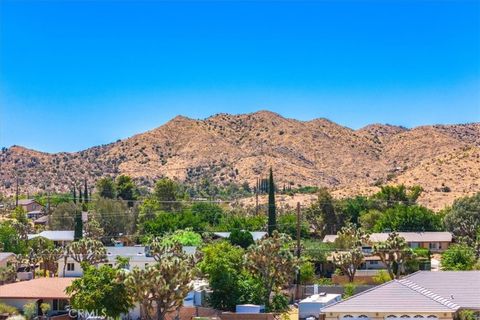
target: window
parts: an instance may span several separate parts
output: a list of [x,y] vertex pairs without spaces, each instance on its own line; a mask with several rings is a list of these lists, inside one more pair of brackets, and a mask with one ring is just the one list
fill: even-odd
[[374,265],[378,265],[378,261],[374,260],[373,260],[369,262],[371,263],[369,264]]
[[75,271],[75,264],[73,263],[67,263],[67,271]]
[[420,243],[416,242],[411,242],[410,244],[410,248],[414,248],[412,249],[420,247]]
[[429,249],[434,250],[438,249],[438,243],[436,242],[432,242],[430,243],[429,244]]

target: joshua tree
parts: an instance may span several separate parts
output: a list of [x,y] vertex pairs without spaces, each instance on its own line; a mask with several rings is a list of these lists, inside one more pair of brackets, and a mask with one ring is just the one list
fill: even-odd
[[[414,258],[415,255],[408,245],[404,238],[399,236],[397,232],[389,233],[389,236],[386,241],[375,244],[373,248],[374,252],[381,260],[384,263],[391,278],[392,279],[399,278],[404,267],[406,262]],[[394,267],[396,267],[396,273],[394,273]]]
[[157,320],[164,320],[167,313],[174,311],[181,307],[185,296],[191,288],[190,283],[193,277],[193,273],[190,262],[187,257],[171,247],[161,246],[159,251],[154,254],[157,258],[161,258],[155,264],[148,266],[143,270],[136,268],[126,276],[125,282],[133,300],[141,304],[142,319],[151,319],[150,312],[155,305]]
[[91,265],[95,265],[106,260],[106,249],[100,241],[86,238],[82,238],[81,240],[71,243],[67,248],[67,256],[71,256],[73,260],[79,263],[86,262]]
[[267,307],[270,305],[270,296],[273,290],[283,286],[293,279],[297,266],[297,262],[289,248],[290,238],[275,231],[274,231],[271,237],[264,238],[255,245],[250,246],[246,255],[246,263],[247,267],[254,275],[259,277],[265,289],[265,293],[264,302]]
[[58,260],[59,260],[64,256],[64,252],[62,248],[47,248],[41,252],[44,276],[48,275],[47,274],[47,270],[49,272],[50,276],[55,276],[58,272]]
[[347,276],[350,282],[353,282],[358,267],[363,263],[364,255],[361,249],[363,243],[368,242],[369,236],[361,228],[357,228],[352,224],[348,224],[337,233],[337,238],[335,241],[336,247],[345,251],[336,252],[332,255],[334,264]]

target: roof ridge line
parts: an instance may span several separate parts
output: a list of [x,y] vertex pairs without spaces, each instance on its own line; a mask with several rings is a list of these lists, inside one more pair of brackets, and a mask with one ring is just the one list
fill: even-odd
[[453,310],[456,310],[460,308],[460,306],[450,300],[439,295],[430,290],[419,285],[413,281],[405,278],[406,279],[397,280],[395,281],[406,287],[432,300],[449,308]]

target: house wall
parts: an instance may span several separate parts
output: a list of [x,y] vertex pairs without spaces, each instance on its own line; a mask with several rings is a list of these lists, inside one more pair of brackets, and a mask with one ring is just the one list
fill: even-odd
[[41,210],[43,207],[39,204],[35,202],[34,202],[27,205],[21,205],[27,212]]
[[366,315],[371,320],[385,320],[387,316],[393,314],[398,316],[398,319],[402,319],[399,317],[402,315],[408,315],[412,317],[412,318],[416,315],[422,315],[425,317],[432,315],[436,316],[440,320],[454,320],[454,313],[427,313],[429,314],[421,313],[400,313],[396,312],[382,313],[373,312],[365,313],[347,313],[327,312],[325,315],[325,320],[337,320],[341,319],[345,315],[350,315],[354,316]]
[[39,300],[33,299],[0,299],[0,303],[3,303],[16,308],[21,311],[23,310],[23,306],[26,304],[34,302],[35,303]]
[[15,260],[15,255],[12,255],[0,261],[0,267],[5,267],[9,264],[8,263]]
[[[59,260],[58,265],[58,273],[59,277],[80,277],[84,274],[80,264],[71,258],[70,257],[67,259],[67,263],[74,263],[74,270],[69,272],[65,266],[65,274],[64,271],[64,264],[65,260],[63,258]],[[146,264],[152,263],[151,258],[145,257],[145,259],[138,259],[137,257],[135,261],[130,261],[129,270],[131,270],[136,267],[141,268],[139,269],[144,269]],[[110,264],[115,267],[115,260],[108,258],[108,262],[104,263],[100,263],[99,266],[106,264]]]

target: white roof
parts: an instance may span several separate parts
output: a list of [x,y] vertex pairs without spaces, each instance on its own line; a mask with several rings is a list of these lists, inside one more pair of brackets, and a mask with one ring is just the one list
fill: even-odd
[[438,312],[454,312],[460,308],[465,308],[480,309],[480,271],[458,271],[438,272],[420,271],[404,278],[400,280],[394,280],[368,290],[343,301],[336,303],[325,308],[322,312],[354,313],[367,312],[421,313]]
[[153,262],[154,258],[146,255],[145,246],[120,246],[118,247],[111,246],[105,247],[107,254],[107,258],[110,262],[114,262],[117,256],[129,258],[131,262],[140,261],[149,262]]
[[29,240],[38,237],[43,237],[50,240],[55,241],[73,241],[74,239],[74,231],[66,230],[58,231],[60,230],[56,230],[54,231],[50,230],[48,231],[42,231],[41,233],[37,234],[28,234],[27,236]]
[[[250,233],[252,236],[254,241],[260,240],[262,238],[268,233],[266,232],[258,231],[256,232],[250,232]],[[221,238],[227,238],[230,236],[231,232],[214,232],[215,235]]]
[[[407,242],[452,242],[452,234],[449,232],[398,232],[399,236],[403,237]],[[386,241],[390,233],[373,233],[369,235],[372,242],[379,242]],[[333,243],[337,237],[337,235],[326,235],[323,240],[324,243],[331,242]]]
[[336,299],[342,295],[339,294],[315,294],[311,296],[304,299],[299,302],[301,303],[327,303],[331,301]]

